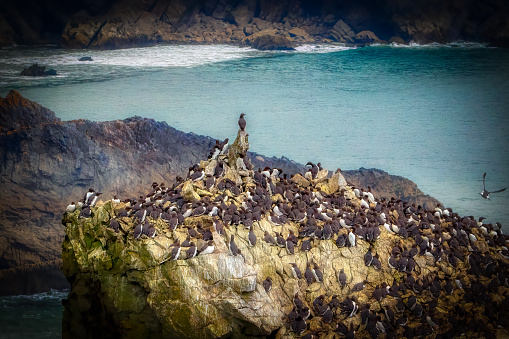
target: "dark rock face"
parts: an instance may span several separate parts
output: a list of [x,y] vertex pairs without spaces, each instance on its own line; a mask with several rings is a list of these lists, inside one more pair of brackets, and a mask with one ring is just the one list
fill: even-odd
[[[23,97],[15,91],[11,91],[5,98],[0,98],[0,172],[0,286],[10,286],[0,289],[0,295],[42,292],[51,288],[66,286],[66,280],[59,270],[64,229],[60,224],[62,214],[72,199],[77,203],[90,186],[103,193],[101,200],[109,200],[115,195],[122,198],[136,198],[155,182],[173,182],[176,176],[185,176],[189,166],[205,158],[214,144],[213,138],[178,131],[165,123],[139,117],[107,122],[96,122],[80,120],[62,122],[49,110]],[[371,186],[375,195],[412,199],[413,195],[423,195],[411,181],[376,170],[343,171],[348,181],[359,187]],[[255,168],[281,168],[286,174],[305,173],[304,166],[286,158],[266,157],[250,152],[248,156]]]
[[368,186],[371,187],[371,192],[377,197],[386,197],[384,198],[396,197],[411,204],[420,205],[425,209],[434,209],[440,202],[436,199],[420,191],[415,183],[408,179],[399,176],[387,174],[388,173],[378,169],[371,169],[359,168],[361,169],[342,172],[346,180],[351,184],[359,188],[367,189]]
[[52,69],[51,69],[47,71],[45,70],[46,66],[40,66],[36,63],[31,66],[22,70],[20,74],[22,76],[50,76],[57,75],[57,74],[56,70]]
[[[445,0],[441,2],[392,0],[366,0],[351,2],[301,0],[297,1],[234,0],[196,1],[174,0],[150,1],[116,0],[63,3],[57,0],[46,1],[42,4],[31,0],[7,0],[0,3],[0,19],[2,30],[0,45],[46,43],[50,42],[73,48],[94,48],[107,49],[146,46],[162,42],[171,43],[240,43],[252,34],[268,29],[278,29],[288,33],[296,28],[305,32],[305,36],[292,37],[292,42],[340,42],[355,43],[388,41],[445,42],[461,40],[488,42],[500,46],[509,46],[509,26],[506,19],[509,15],[509,9],[504,0],[480,1]],[[363,31],[370,31],[377,39],[356,36]]]

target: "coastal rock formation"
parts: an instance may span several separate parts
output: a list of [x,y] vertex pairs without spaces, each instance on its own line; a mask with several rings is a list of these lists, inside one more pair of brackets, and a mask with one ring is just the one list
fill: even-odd
[[421,205],[426,209],[433,209],[438,205],[444,206],[436,199],[425,194],[418,188],[416,184],[409,180],[400,176],[390,175],[385,171],[378,169],[369,169],[362,168],[355,170],[345,171],[343,174],[348,183],[358,188],[371,189],[371,192],[377,197],[386,197],[384,198],[396,197],[410,203],[410,204]]
[[493,0],[488,2],[448,0],[438,3],[421,0],[411,2],[400,0],[383,1],[365,0],[353,2],[316,1],[302,0],[297,1],[281,0],[276,1],[248,0],[234,1],[230,0],[196,1],[173,0],[147,1],[119,0],[64,3],[53,0],[44,3],[8,0],[0,3],[0,45],[21,44],[60,43],[63,47],[108,49],[145,46],[160,43],[241,43],[251,35],[264,30],[279,30],[290,36],[294,43],[321,42],[363,43],[412,40],[421,43],[438,42],[442,43],[461,40],[486,42],[501,46],[508,46],[509,39],[508,8],[503,0]]
[[243,44],[247,45],[260,50],[293,50],[295,45],[291,39],[289,35],[288,36],[281,34],[274,30],[265,30],[256,33],[249,36],[243,40]]
[[57,74],[56,70],[52,69],[51,69],[47,71],[45,69],[47,68],[44,66],[40,66],[36,63],[27,68],[23,69],[20,74],[22,76],[48,76],[57,75]]
[[[285,178],[277,167],[254,172],[249,161],[244,161],[248,144],[245,131],[241,129],[229,152],[212,152],[213,156],[190,169],[186,180],[168,185],[153,183],[148,193],[138,198],[117,202],[111,200],[65,214],[62,221],[67,235],[62,245],[63,269],[72,286],[65,308],[64,337],[151,337],[208,338],[262,336],[274,335],[278,338],[295,338],[305,334],[333,338],[341,333],[348,337],[369,338],[385,333],[388,337],[443,336],[485,337],[508,334],[509,253],[506,248],[509,238],[500,232],[500,225],[483,224],[469,217],[461,217],[449,209],[435,208],[429,210],[393,199],[377,199],[369,192],[350,187],[339,170],[329,177],[329,171],[310,163],[310,171]],[[205,177],[203,171],[211,165],[215,174]],[[90,215],[82,213],[89,208]]]
[[[95,122],[82,120],[60,122],[53,112],[23,97],[15,91],[11,91],[5,98],[0,98],[0,155],[3,159],[0,165],[0,177],[2,189],[0,196],[0,285],[9,287],[0,289],[0,294],[24,294],[41,292],[67,285],[66,279],[59,269],[64,229],[60,226],[62,213],[71,202],[78,203],[89,186],[104,194],[99,197],[105,201],[117,196],[145,194],[146,189],[153,181],[170,183],[178,176],[184,176],[190,166],[205,158],[214,142],[211,138],[178,131],[164,123],[138,117],[108,122]],[[355,186],[366,188],[371,185],[378,197],[400,196],[399,192],[405,192],[404,187],[416,187],[411,181],[391,175],[367,175],[368,169],[362,176],[364,180],[357,183],[349,171],[342,172]],[[267,157],[248,151],[248,157],[255,168],[280,168],[290,175],[304,172],[304,166],[286,158]],[[394,182],[402,187],[399,191],[391,188]],[[411,194],[405,194],[406,198],[410,199]]]

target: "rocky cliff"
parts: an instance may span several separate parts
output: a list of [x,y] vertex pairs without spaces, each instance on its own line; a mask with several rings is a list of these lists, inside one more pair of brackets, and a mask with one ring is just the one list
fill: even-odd
[[382,41],[402,42],[412,40],[423,43],[463,40],[488,42],[496,45],[507,46],[509,39],[509,25],[506,19],[509,13],[509,8],[504,0],[478,1],[447,0],[443,1],[366,0],[351,2],[301,0],[297,1],[281,0],[276,1],[254,0],[209,0],[195,1],[173,0],[148,0],[144,1],[124,0],[66,2],[55,0],[41,2],[30,0],[17,1],[9,0],[0,3],[0,45],[58,42],[64,47],[95,48],[108,49],[151,45],[157,43],[219,43],[252,44],[252,34],[263,32],[261,41],[276,40],[289,48],[297,44],[313,42],[368,43]]
[[201,163],[189,171],[188,180],[167,186],[154,183],[144,196],[126,202],[100,202],[64,215],[63,269],[73,288],[65,305],[63,337],[184,338],[205,338],[267,336],[279,338],[335,338],[343,335],[348,338],[407,337],[493,337],[508,334],[509,253],[505,247],[509,241],[501,232],[498,225],[486,225],[443,208],[427,209],[393,199],[377,199],[369,192],[349,186],[340,170],[330,176],[327,170],[314,165],[303,175],[283,176],[278,168],[255,171],[245,157],[249,144],[247,134],[242,128],[228,152]]
[[[72,201],[78,203],[90,186],[103,193],[102,200],[108,200],[115,196],[138,196],[145,193],[146,187],[153,182],[173,182],[177,176],[184,176],[189,166],[206,157],[215,141],[208,137],[178,131],[164,123],[139,117],[107,122],[96,122],[81,120],[61,122],[53,112],[11,91],[5,98],[0,98],[0,181],[0,284],[0,295],[34,293],[68,286],[66,279],[59,270],[61,262],[61,247],[64,231],[60,224],[62,213]],[[265,157],[254,153],[248,153],[255,168],[277,167],[290,174],[304,172],[304,167],[286,158]],[[357,187],[391,187],[392,180],[403,180],[405,188],[416,186],[411,181],[391,176],[386,173],[368,181],[358,182]],[[380,196],[391,196],[394,192],[379,190]],[[347,178],[355,182],[354,176]]]

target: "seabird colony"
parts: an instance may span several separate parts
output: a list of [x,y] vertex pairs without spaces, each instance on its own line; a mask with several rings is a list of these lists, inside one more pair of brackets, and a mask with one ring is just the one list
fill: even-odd
[[[163,219],[169,231],[187,227],[187,238],[182,244],[177,238],[172,245],[171,260],[193,260],[194,256],[214,253],[213,231],[224,237],[232,256],[242,255],[233,234],[228,238],[226,230],[234,225],[241,225],[250,230],[248,240],[250,246],[259,246],[259,240],[283,248],[290,254],[300,251],[309,251],[321,241],[332,241],[339,247],[355,247],[362,241],[370,244],[364,256],[364,264],[376,270],[386,269],[397,272],[390,281],[383,281],[367,290],[367,280],[355,282],[341,269],[337,276],[338,287],[348,291],[347,297],[340,301],[337,295],[321,295],[311,301],[297,293],[293,299],[293,308],[288,315],[287,324],[289,330],[304,338],[317,338],[322,331],[334,331],[348,338],[385,336],[389,338],[434,336],[444,338],[459,336],[463,333],[474,332],[491,339],[498,328],[509,328],[507,293],[509,286],[509,264],[508,237],[503,234],[500,223],[488,224],[471,216],[461,217],[450,209],[439,206],[431,210],[396,199],[375,198],[370,190],[345,187],[333,194],[327,194],[315,185],[322,166],[309,162],[310,169],[303,175],[289,176],[280,169],[268,167],[255,171],[246,154],[239,154],[235,157],[228,157],[228,139],[222,142],[218,141],[211,151],[207,163],[215,162],[213,170],[198,165],[191,166],[185,180],[179,177],[170,188],[154,182],[147,196],[122,200],[125,206],[110,223],[110,228],[136,239],[156,237],[153,221]],[[307,284],[323,283],[323,275],[317,263],[308,262],[305,268],[292,263],[289,278],[305,280]],[[263,239],[256,239],[253,229],[265,217],[274,226],[292,223],[299,225],[299,231],[296,235],[290,230],[288,234],[265,232]],[[68,214],[81,207],[80,218],[90,217],[99,194],[90,188],[79,207],[73,203],[68,209]],[[381,262],[375,248],[384,229],[394,245],[387,262]],[[200,185],[210,193],[193,202],[185,201],[183,189],[185,181]],[[416,274],[416,259],[425,257],[427,265],[441,266],[439,270],[424,276]],[[190,226],[184,226],[185,219],[206,216],[212,219],[212,227]],[[236,182],[224,176],[228,167],[243,173],[241,182]],[[134,222],[134,229],[125,231],[119,225],[124,217]],[[454,304],[454,312],[445,313],[439,306],[444,302]],[[262,285],[269,294],[272,287],[272,277],[266,277]],[[242,113],[239,120],[240,133],[245,133],[246,122]],[[321,319],[320,326],[311,328],[308,323],[313,318]],[[368,297],[369,303],[359,303],[361,293]],[[199,248],[195,245],[200,238],[205,244]],[[306,180],[305,185],[297,177]]]

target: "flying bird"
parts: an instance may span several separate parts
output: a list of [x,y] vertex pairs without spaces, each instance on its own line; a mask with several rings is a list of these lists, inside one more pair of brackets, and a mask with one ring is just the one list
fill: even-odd
[[506,190],[506,188],[505,188],[495,191],[490,192],[486,190],[485,185],[485,181],[486,173],[484,173],[483,178],[483,191],[479,193],[484,199],[486,199],[490,200],[489,197],[490,194],[492,193],[496,193],[501,192]]

